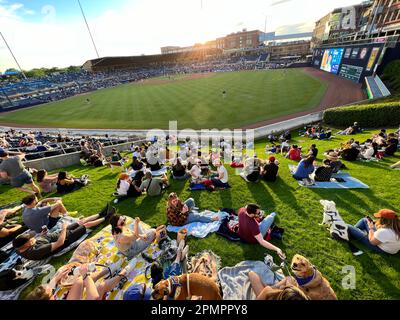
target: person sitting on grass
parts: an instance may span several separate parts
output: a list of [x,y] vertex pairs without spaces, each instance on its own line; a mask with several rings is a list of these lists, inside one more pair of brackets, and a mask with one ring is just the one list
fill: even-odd
[[217,169],[217,171],[211,173],[218,175],[211,179],[212,183],[213,184],[215,188],[220,188],[225,189],[229,187],[228,181],[229,179],[228,172],[226,168],[222,164],[221,160],[216,160],[214,164]]
[[248,275],[250,280],[251,286],[256,296],[256,300],[310,300],[299,287],[295,279],[289,282],[286,278],[276,284],[272,286],[268,286],[263,283],[260,276],[256,273],[251,271]]
[[14,187],[23,192],[40,195],[40,190],[34,182],[32,175],[25,167],[22,161],[25,157],[25,154],[16,152],[10,152],[3,150],[5,149],[0,148],[0,178],[5,179],[9,179],[11,186]]
[[192,178],[192,183],[199,184],[203,183],[206,179],[202,176],[201,171],[202,160],[198,159],[197,160],[190,170],[190,174]]
[[[374,221],[370,218],[362,218],[355,226],[348,224],[348,231],[350,240],[355,240],[360,242],[367,246],[368,249],[376,253],[386,253],[392,255],[397,254],[400,250],[400,220],[396,213],[392,210],[387,209],[383,209],[373,215],[379,220]],[[356,255],[363,254],[360,250]]]
[[[47,226],[48,229],[52,229],[57,223],[61,217],[68,214],[67,210],[63,204],[61,198],[53,198],[43,199],[40,203],[35,195],[30,195],[21,200],[25,207],[22,214],[24,224],[29,228],[37,233],[41,232],[43,226]],[[55,203],[51,205],[50,203]]]
[[55,192],[57,189],[58,174],[49,175],[47,171],[45,170],[39,170],[36,175],[36,179],[39,184],[39,185],[44,193],[48,193]]
[[26,259],[36,261],[46,259],[68,247],[74,243],[87,233],[87,229],[95,227],[101,224],[113,214],[112,212],[108,213],[105,210],[101,213],[79,220],[75,223],[68,225],[62,222],[61,231],[51,232],[44,232],[39,236],[35,238],[34,232],[21,234],[13,240],[13,246],[19,255]]
[[9,224],[6,219],[10,217],[13,217],[17,212],[23,208],[23,206],[19,206],[10,209],[6,209],[0,210],[0,248],[12,241],[15,237],[27,230],[26,228],[19,224],[15,224],[13,223]]
[[356,161],[360,154],[360,151],[356,142],[355,142],[349,147],[351,148],[347,148],[341,151],[341,153],[340,153],[343,159],[347,161]]
[[293,161],[301,161],[301,151],[297,145],[293,145],[285,157]]
[[255,204],[248,204],[247,207],[239,209],[238,213],[239,221],[239,235],[242,241],[249,244],[259,244],[265,248],[269,250],[275,251],[281,259],[285,259],[286,257],[282,250],[265,240],[265,236],[266,237],[270,228],[274,222],[276,214],[274,213],[265,218],[260,222],[258,222],[257,218],[260,218],[260,207]]
[[183,202],[179,198],[176,193],[171,193],[168,198],[167,206],[166,210],[167,220],[170,225],[175,226],[183,226],[192,223],[197,222],[204,223],[208,223],[216,221],[220,221],[218,216],[212,217],[211,218],[193,210],[195,207],[195,201],[191,198]]
[[156,230],[154,229],[144,230],[140,224],[140,218],[136,218],[135,217],[133,231],[126,224],[127,217],[122,216],[118,215],[114,215],[110,220],[112,231],[111,231],[118,249],[122,254],[130,259],[133,258],[139,254],[144,251],[153,243],[156,238]]
[[271,156],[268,160],[263,167],[261,171],[261,177],[264,181],[269,182],[274,182],[277,180],[279,169],[279,163],[276,159],[275,157]]
[[323,162],[323,166],[318,167],[315,171],[315,173],[314,180],[320,182],[328,182],[331,180],[334,168],[331,165],[331,161],[327,159],[326,158]]
[[139,188],[137,184],[137,181],[132,180],[128,174],[126,173],[122,173],[119,178],[117,184],[117,191],[118,199],[115,200],[114,203],[117,203],[121,201],[125,200],[129,198],[134,198],[139,197],[142,193]]
[[160,196],[165,189],[169,186],[168,179],[168,178],[165,173],[160,177],[154,177],[154,179],[151,173],[152,172],[146,172],[146,173],[142,182],[139,188],[141,192],[146,191],[147,195],[152,197],[159,196]]
[[244,165],[243,174],[247,181],[252,182],[258,182],[260,178],[261,169],[262,165],[262,161],[256,157],[258,156],[254,154],[254,158],[250,158],[246,159]]
[[188,171],[187,173],[186,167],[182,162],[181,158],[179,156],[176,160],[176,161],[172,166],[172,175],[174,180],[186,180],[189,176]]
[[158,171],[162,169],[162,163],[157,150],[153,147],[150,147],[147,152],[146,154],[147,164],[147,168],[151,170],[152,171]]
[[312,144],[309,150],[309,152],[307,156],[314,156],[312,157],[317,158],[319,151],[316,146],[315,144]]
[[311,173],[312,174],[313,173],[315,169],[314,164],[315,158],[312,156],[310,156],[305,159],[301,160],[301,161],[298,166],[295,173],[293,174],[293,178],[300,181],[304,179],[308,179]]
[[127,159],[123,157],[122,156],[115,148],[113,148],[111,157],[107,158],[107,164],[110,168],[117,167],[123,167],[125,162]]
[[89,181],[87,175],[85,175],[80,178],[76,178],[72,176],[68,176],[68,172],[59,172],[57,180],[57,192],[61,194],[71,192],[79,189],[87,185]]

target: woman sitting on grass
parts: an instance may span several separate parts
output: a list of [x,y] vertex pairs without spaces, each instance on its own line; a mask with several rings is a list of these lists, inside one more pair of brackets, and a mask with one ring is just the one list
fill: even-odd
[[58,174],[57,185],[57,192],[61,194],[71,192],[81,188],[87,185],[89,181],[88,179],[89,175],[84,175],[79,178],[76,178],[72,176],[68,176],[67,172],[61,172]]
[[314,172],[315,168],[313,164],[314,164],[315,158],[312,156],[310,156],[305,159],[302,160],[299,164],[296,171],[293,175],[293,176],[295,179],[300,181],[301,180],[309,178],[310,174],[312,174]]
[[[393,255],[397,254],[400,250],[400,219],[394,211],[387,209],[383,209],[373,215],[379,220],[374,221],[369,217],[361,219],[355,226],[348,225],[349,238],[360,242],[367,246],[369,250],[378,253],[385,253]],[[363,253],[360,251],[357,255]]]
[[181,158],[178,157],[176,160],[176,163],[172,165],[172,175],[174,180],[185,180],[190,176],[187,171],[186,168],[186,167],[182,162]]
[[122,173],[119,178],[119,179],[117,183],[117,194],[119,198],[114,201],[114,203],[118,203],[120,201],[127,200],[125,199],[138,197],[142,194],[138,186],[139,183],[139,187],[141,182],[141,181],[133,181],[127,173]]
[[152,242],[156,239],[156,230],[154,229],[145,230],[141,227],[140,222],[140,218],[135,218],[133,230],[130,229],[126,224],[126,217],[118,215],[114,215],[110,220],[110,222],[112,229],[112,234],[114,238],[116,245],[121,253],[130,259],[136,256],[148,248]]
[[40,170],[37,172],[37,176],[36,178],[39,185],[44,193],[48,193],[55,192],[57,189],[58,174],[48,175],[47,171],[45,170]]

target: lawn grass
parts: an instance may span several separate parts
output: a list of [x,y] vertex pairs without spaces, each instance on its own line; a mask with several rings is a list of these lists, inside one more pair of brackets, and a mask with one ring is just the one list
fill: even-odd
[[[290,69],[286,71],[279,70],[214,73],[202,78],[187,80],[188,76],[182,78],[177,76],[169,83],[139,83],[123,85],[68,99],[32,108],[4,114],[0,114],[0,123],[6,124],[68,128],[86,128],[141,129],[168,128],[170,121],[178,120],[178,128],[211,129],[238,128],[261,121],[312,109],[318,106],[327,88],[327,84],[308,75],[300,69]],[[226,99],[221,96],[224,89],[227,93]],[[87,103],[87,97],[91,102]]]
[[[215,210],[225,207],[239,208],[251,202],[259,203],[266,212],[277,212],[278,216],[277,224],[286,229],[283,241],[272,241],[286,252],[289,260],[297,253],[307,256],[329,280],[340,299],[400,299],[400,257],[374,254],[361,247],[365,253],[360,257],[354,257],[348,249],[347,245],[339,243],[330,239],[327,230],[319,225],[322,219],[322,207],[318,200],[326,199],[335,201],[338,209],[345,221],[353,224],[366,215],[370,215],[382,208],[389,208],[399,211],[400,203],[398,192],[400,185],[400,171],[391,171],[388,166],[400,160],[400,157],[386,158],[380,162],[362,163],[364,162],[345,163],[352,175],[370,186],[369,190],[319,190],[302,188],[290,175],[288,166],[291,162],[278,156],[280,163],[280,177],[276,183],[268,183],[249,184],[236,175],[234,170],[229,169],[231,189],[213,193],[188,191],[189,182],[181,182],[173,181],[169,191],[175,191],[183,199],[193,197],[200,208]],[[100,211],[111,198],[119,171],[112,172],[107,168],[91,168],[76,166],[67,169],[73,175],[89,174],[92,182],[88,187],[64,196],[63,200],[67,208],[72,211],[78,210],[80,215],[90,215]],[[213,234],[204,239],[196,239],[190,238],[189,242],[191,254],[206,249],[211,249],[222,258],[222,266],[232,266],[244,260],[263,260],[266,250],[256,245],[246,245],[230,242],[219,236]],[[116,205],[120,213],[133,217],[138,216],[145,222],[153,226],[166,223],[165,210],[167,193],[163,197],[153,198],[143,196],[135,200],[128,200]],[[344,275],[341,270],[346,266],[353,266],[356,271],[356,289],[346,291],[341,285]],[[0,186],[0,205],[21,199],[24,194],[5,186]],[[336,147],[349,137],[337,137],[330,141],[316,141],[320,151],[319,162],[323,159],[322,155],[325,150]],[[294,141],[306,149],[315,142],[301,137],[295,137]],[[262,159],[267,157],[264,151],[265,140],[256,143],[257,152]],[[71,253],[51,262],[57,267],[67,262]],[[367,131],[355,138],[362,142],[371,136],[375,131]],[[37,279],[34,284],[24,291],[22,297],[41,281]]]

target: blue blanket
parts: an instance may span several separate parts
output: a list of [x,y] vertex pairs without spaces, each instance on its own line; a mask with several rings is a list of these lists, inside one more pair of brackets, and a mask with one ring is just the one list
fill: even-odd
[[171,226],[171,225],[167,226],[167,232],[173,232],[177,233],[183,229],[188,229],[188,236],[190,235],[194,237],[200,238],[204,238],[208,236],[208,234],[213,233],[218,231],[224,219],[230,215],[225,212],[220,212],[204,211],[205,215],[211,217],[219,216],[220,220],[221,221],[217,221],[209,223],[204,223],[196,222],[180,227]]
[[[331,175],[333,176],[330,182],[323,182],[313,181],[314,185],[309,186],[305,186],[303,182],[301,181],[298,182],[300,186],[317,189],[369,189],[369,186],[347,173],[339,173]],[[289,164],[289,168],[292,174],[295,172],[297,167]],[[335,181],[335,178],[339,178],[344,180],[346,182],[341,182]],[[309,176],[312,180],[313,175]]]

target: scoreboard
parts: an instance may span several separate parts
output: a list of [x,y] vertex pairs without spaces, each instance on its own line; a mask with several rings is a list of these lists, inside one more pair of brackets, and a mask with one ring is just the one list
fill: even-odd
[[348,79],[352,81],[359,82],[364,69],[363,67],[356,66],[344,64],[342,66],[339,74],[344,78]]

